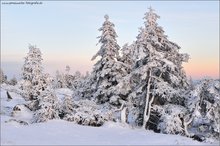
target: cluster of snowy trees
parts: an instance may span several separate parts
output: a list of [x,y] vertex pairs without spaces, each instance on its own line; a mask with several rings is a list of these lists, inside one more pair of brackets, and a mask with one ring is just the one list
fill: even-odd
[[[149,10],[144,16],[144,27],[141,27],[135,41],[130,44],[126,44],[121,48],[117,42],[117,34],[114,28],[115,26],[109,19],[108,15],[104,16],[105,20],[100,29],[101,34],[98,42],[101,46],[97,53],[91,59],[100,58],[95,65],[91,73],[84,76],[78,71],[74,75],[70,74],[70,67],[66,66],[65,73],[56,72],[56,76],[53,77],[43,72],[42,63],[42,55],[40,49],[35,46],[29,46],[29,51],[26,57],[22,70],[22,79],[19,83],[19,86],[30,110],[34,112],[33,122],[44,122],[51,119],[62,119],[85,125],[100,126],[106,121],[120,121],[126,124],[165,133],[172,134],[182,134],[190,137],[197,136],[201,141],[211,137],[219,138],[219,127],[220,121],[219,117],[220,113],[220,103],[219,92],[220,94],[219,80],[203,80],[195,86],[188,80],[181,64],[188,61],[190,55],[179,52],[180,48],[177,44],[169,40],[162,27],[157,24],[159,17],[151,7]],[[64,100],[59,100],[54,91],[59,88],[68,88],[73,91],[73,95],[65,95]],[[1,82],[6,81],[1,70]]]
[[17,80],[15,76],[13,77],[9,80],[7,78],[7,74],[6,76],[1,68],[0,73],[0,84],[7,83],[5,84],[13,85],[13,86],[17,84]]
[[206,79],[202,79],[199,83],[195,85],[189,93],[186,99],[186,106],[189,111],[189,113],[191,113],[190,123],[191,129],[195,135],[199,135],[202,136],[202,140],[204,140],[208,137],[213,137],[219,138],[220,130],[220,116],[219,118],[220,112],[220,80]]

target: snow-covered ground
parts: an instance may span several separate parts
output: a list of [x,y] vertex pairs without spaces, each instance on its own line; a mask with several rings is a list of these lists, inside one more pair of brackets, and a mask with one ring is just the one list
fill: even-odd
[[1,130],[2,136],[1,144],[20,145],[29,145],[33,144],[38,145],[88,145],[86,144],[93,145],[164,145],[162,144],[171,145],[191,145],[193,144],[198,145],[202,144],[198,142],[185,137],[174,135],[157,134],[151,131],[146,131],[139,129],[132,129],[121,126],[120,124],[110,123],[105,124],[103,127],[96,127],[82,126],[61,120],[53,120],[46,123],[42,123],[34,124],[27,126],[21,126],[14,123],[5,123],[2,120],[2,126]]
[[[153,131],[149,131],[141,129],[134,128],[118,123],[109,122],[105,123],[103,127],[95,127],[83,126],[62,120],[52,120],[45,123],[39,123],[24,125],[22,125],[14,121],[8,121],[15,118],[10,116],[13,108],[16,104],[20,104],[25,102],[23,98],[19,95],[15,93],[11,92],[9,93],[13,96],[13,100],[7,101],[6,90],[1,88],[1,145],[210,145],[212,144],[198,142],[189,138],[178,135],[171,135],[155,133]],[[23,108],[20,113],[16,113],[16,120],[20,117],[24,119],[26,118],[26,122],[29,123],[30,122],[28,118],[31,117],[31,112],[26,110]]]

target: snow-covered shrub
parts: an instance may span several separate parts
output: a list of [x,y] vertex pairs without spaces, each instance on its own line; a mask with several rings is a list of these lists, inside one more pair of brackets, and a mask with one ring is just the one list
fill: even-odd
[[75,101],[73,107],[73,111],[68,114],[65,115],[63,119],[69,121],[74,122],[81,125],[98,126],[99,126],[103,125],[105,121],[114,121],[114,110],[111,110],[109,105],[105,104],[101,105],[97,105],[96,102],[89,100],[81,100],[79,101]]
[[74,116],[74,122],[78,123],[76,124],[85,125],[96,126],[100,126],[104,124],[104,120],[103,117],[98,114],[93,114],[85,112],[77,112]]
[[72,97],[67,95],[67,97],[66,95],[63,103],[63,111],[67,114],[71,114],[73,111],[74,107],[73,100],[72,102],[73,98]]
[[62,104],[61,114],[59,115],[63,115],[60,117],[66,119],[67,118],[71,115],[72,115],[74,111],[74,107],[75,108],[78,106],[74,104],[73,99],[71,96],[67,95],[65,95],[64,100]]
[[67,120],[73,120],[75,123],[83,125],[100,126],[104,123],[104,117],[103,119],[102,114],[99,109],[95,102],[88,100],[82,100],[75,104],[77,105],[73,112],[73,116],[71,117],[72,116],[67,117]]
[[33,119],[33,122],[45,122],[51,119],[59,119],[60,108],[60,104],[55,94],[51,89],[46,89],[42,94],[39,99],[39,109],[35,111]]
[[176,105],[169,104],[164,106],[163,105],[163,110],[161,114],[160,121],[158,125],[158,129],[163,133],[172,134],[184,134],[183,119],[187,111],[184,107]]

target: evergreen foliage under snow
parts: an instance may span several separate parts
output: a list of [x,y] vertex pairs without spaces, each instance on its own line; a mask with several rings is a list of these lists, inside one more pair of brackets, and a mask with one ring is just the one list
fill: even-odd
[[202,141],[208,141],[219,140],[220,126],[220,87],[219,80],[209,79],[202,80],[195,85],[187,79],[182,63],[187,62],[189,58],[188,54],[178,52],[181,48],[175,43],[169,40],[162,27],[157,24],[157,20],[160,18],[151,7],[149,10],[144,16],[144,26],[140,28],[136,40],[129,45],[127,43],[121,48],[117,42],[117,34],[115,30],[115,26],[109,19],[108,15],[104,16],[105,20],[100,29],[101,34],[98,42],[101,46],[97,53],[92,58],[92,60],[99,59],[95,64],[91,73],[88,73],[84,76],[78,71],[73,74],[70,73],[70,67],[67,65],[64,72],[57,71],[55,77],[43,72],[42,61],[42,54],[39,48],[33,46],[29,46],[29,51],[25,59],[22,69],[22,79],[17,81],[15,77],[7,82],[7,77],[1,68],[0,77],[1,88],[7,91],[7,102],[14,101],[14,94],[21,96],[11,111],[6,108],[2,114],[7,114],[14,118],[5,122],[14,122],[25,125],[42,122],[46,122],[53,119],[59,119],[64,120],[82,125],[97,126],[102,126],[107,122],[121,122],[122,125],[135,128],[140,126],[144,130],[148,129],[167,134],[178,134],[193,138]]

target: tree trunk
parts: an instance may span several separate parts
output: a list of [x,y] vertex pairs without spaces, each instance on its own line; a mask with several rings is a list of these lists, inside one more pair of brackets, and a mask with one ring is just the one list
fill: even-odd
[[120,119],[122,123],[127,123],[128,112],[128,108],[126,106],[124,102],[120,105],[122,106],[118,109],[114,111],[116,112],[119,111],[121,112],[120,115],[121,116]]
[[121,112],[121,122],[125,124],[127,123],[128,112],[127,109],[128,111],[127,107],[124,107]]
[[144,128],[145,130],[147,122],[149,118],[149,112],[148,114],[149,110],[148,107],[149,109],[149,104],[150,90],[151,76],[152,72],[151,74],[151,68],[149,72],[149,77],[147,85],[147,93],[145,102],[145,106],[143,118],[143,124],[142,128]]

